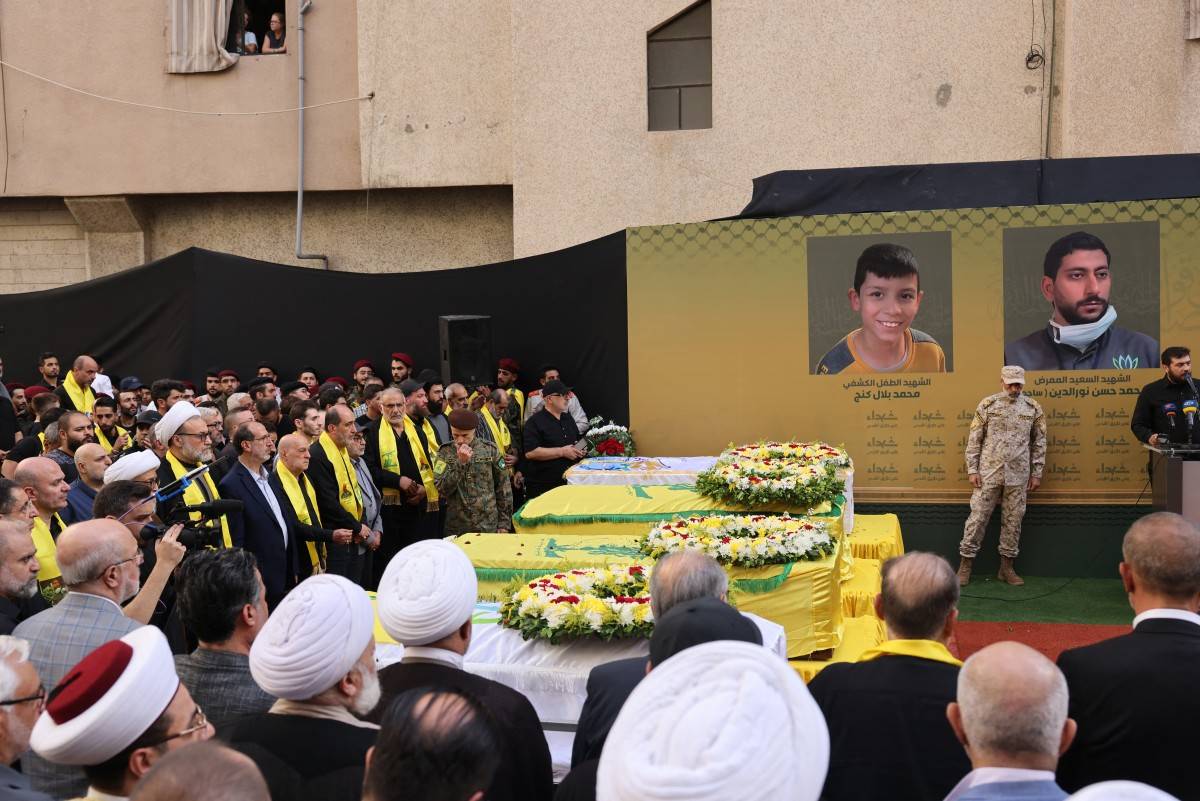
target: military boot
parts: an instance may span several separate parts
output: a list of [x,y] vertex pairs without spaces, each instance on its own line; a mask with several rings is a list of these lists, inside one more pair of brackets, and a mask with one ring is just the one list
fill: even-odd
[[974,559],[973,557],[969,557],[961,556],[957,573],[959,585],[963,587],[967,586],[970,580]]
[[1013,565],[1014,558],[1001,556],[1000,559],[1001,564],[997,575],[998,579],[1012,586],[1022,586],[1025,582],[1020,576],[1016,574]]

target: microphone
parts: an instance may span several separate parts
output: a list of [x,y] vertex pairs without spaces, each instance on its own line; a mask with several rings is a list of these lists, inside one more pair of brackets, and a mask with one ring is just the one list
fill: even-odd
[[1174,429],[1176,425],[1176,420],[1175,420],[1178,410],[1176,403],[1165,403],[1163,406],[1163,410],[1168,420],[1171,429]]
[[[157,497],[160,502],[168,500],[178,494],[190,483],[192,479],[218,465],[231,459],[234,455],[230,454],[208,463],[200,465],[186,473],[180,478],[157,491]],[[178,488],[180,492],[171,492]]]
[[1195,422],[1195,416],[1200,410],[1200,403],[1195,399],[1188,399],[1183,402],[1182,409],[1186,417],[1188,431],[1191,431]]
[[1198,394],[1196,385],[1194,382],[1190,372],[1189,373],[1185,373],[1184,377],[1185,381],[1188,385],[1193,394],[1193,398],[1200,398],[1200,394]]
[[184,510],[190,513],[197,512],[206,517],[212,518],[232,513],[242,513],[245,504],[240,500],[228,499],[219,499],[192,505],[183,506]]

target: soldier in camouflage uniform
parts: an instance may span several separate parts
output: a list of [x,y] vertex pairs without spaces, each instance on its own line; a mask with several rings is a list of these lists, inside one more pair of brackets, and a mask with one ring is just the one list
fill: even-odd
[[988,521],[997,502],[1001,501],[1002,521],[999,549],[1002,563],[997,578],[1011,585],[1025,584],[1013,568],[1013,560],[1017,557],[1022,519],[1025,512],[1027,493],[1040,487],[1046,453],[1046,426],[1044,414],[1038,403],[1022,393],[1025,377],[1023,367],[1004,366],[1001,373],[1004,391],[985,398],[978,406],[972,421],[965,455],[969,479],[974,487],[970,504],[971,509],[960,545],[959,584],[965,587],[969,582],[974,559],[980,548]]
[[466,409],[457,409],[448,414],[453,441],[440,446],[439,455],[447,468],[436,478],[437,491],[446,508],[444,536],[454,536],[465,533],[511,531],[513,507],[509,478],[504,458],[493,443],[475,437],[478,417]]

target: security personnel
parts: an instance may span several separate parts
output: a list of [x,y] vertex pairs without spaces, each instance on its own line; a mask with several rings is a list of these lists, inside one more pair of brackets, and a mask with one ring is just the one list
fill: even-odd
[[445,536],[454,536],[465,533],[507,532],[512,530],[512,497],[506,463],[503,456],[493,443],[475,437],[477,416],[468,410],[455,409],[449,415],[452,441],[441,445],[439,455],[446,468],[436,479],[438,491],[446,506]]
[[973,418],[965,454],[968,476],[974,488],[960,549],[959,584],[964,587],[969,583],[974,559],[980,548],[989,518],[998,501],[1002,504],[1002,519],[999,549],[1001,564],[997,578],[1016,587],[1025,584],[1013,569],[1013,561],[1017,557],[1022,519],[1025,512],[1027,493],[1040,487],[1046,453],[1046,426],[1044,414],[1038,403],[1022,393],[1025,378],[1024,369],[1018,366],[1004,366],[1001,372],[1003,390],[980,401]]

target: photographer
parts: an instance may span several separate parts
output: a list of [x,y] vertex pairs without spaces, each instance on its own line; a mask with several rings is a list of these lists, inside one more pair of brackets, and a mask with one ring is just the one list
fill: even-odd
[[156,510],[156,501],[149,488],[143,484],[127,480],[118,480],[106,484],[97,494],[93,507],[93,518],[111,518],[123,524],[137,539],[142,560],[140,571],[141,591],[123,607],[125,616],[141,623],[155,625],[172,639],[167,623],[174,605],[174,591],[170,584],[171,575],[186,553],[186,549],[178,540],[183,524],[172,525],[160,538],[161,528],[152,523]]

